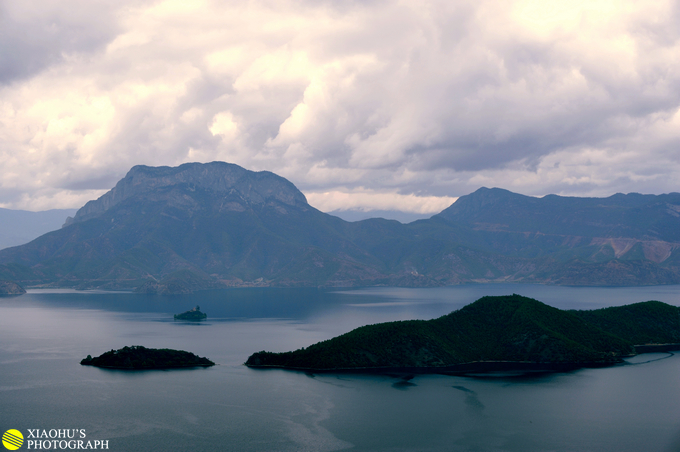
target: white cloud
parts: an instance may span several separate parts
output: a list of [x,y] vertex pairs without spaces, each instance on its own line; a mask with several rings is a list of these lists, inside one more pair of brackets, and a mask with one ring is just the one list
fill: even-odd
[[362,188],[349,191],[306,192],[305,195],[311,205],[322,211],[351,210],[371,211],[376,210],[388,210],[422,214],[436,214],[450,206],[458,198],[447,197],[403,195],[397,193],[381,192]]
[[0,59],[0,172],[0,205],[33,209],[49,201],[65,207],[78,207],[86,197],[110,187],[134,164],[173,165],[189,161],[226,160],[254,170],[271,170],[288,178],[312,197],[335,208],[395,208],[414,212],[419,202],[434,197],[445,203],[482,185],[497,186],[530,194],[607,195],[617,191],[665,192],[678,190],[673,181],[680,180],[678,111],[680,106],[680,8],[675,2],[592,1],[390,1],[345,3],[281,1],[200,2],[121,0],[93,6],[81,0],[0,3]]
[[[99,198],[108,190],[58,190],[44,189],[33,192],[30,196],[26,194],[20,194],[18,197],[18,204],[22,205],[22,210],[37,211],[56,209],[68,209],[74,206],[82,206],[90,200]],[[0,203],[0,207],[5,208],[16,208],[14,204],[10,204]]]

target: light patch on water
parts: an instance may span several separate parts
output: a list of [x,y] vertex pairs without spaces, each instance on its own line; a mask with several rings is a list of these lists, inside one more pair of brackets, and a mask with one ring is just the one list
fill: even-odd
[[328,430],[320,425],[320,422],[330,418],[330,411],[334,406],[332,402],[328,399],[321,399],[318,404],[313,406],[307,403],[302,406],[303,412],[294,414],[290,416],[286,423],[288,429],[287,436],[298,446],[300,451],[319,452],[334,451],[352,448],[355,445],[339,439]]
[[368,307],[384,307],[403,306],[418,305],[429,304],[421,302],[413,301],[403,301],[401,302],[389,302],[367,303],[351,303],[345,304],[346,306],[367,308]]

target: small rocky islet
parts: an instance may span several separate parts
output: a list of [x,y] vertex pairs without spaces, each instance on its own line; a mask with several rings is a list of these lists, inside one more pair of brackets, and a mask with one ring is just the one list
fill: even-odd
[[192,353],[186,351],[169,349],[158,349],[148,348],[141,346],[126,346],[118,350],[111,350],[99,356],[94,358],[89,355],[79,363],[82,365],[88,365],[103,368],[113,369],[134,370],[169,369],[199,367],[209,367],[216,364],[205,357],[200,357]]
[[188,311],[184,312],[180,314],[175,314],[173,319],[179,320],[183,320],[198,321],[207,319],[207,314],[200,311],[200,307],[198,304],[196,307]]

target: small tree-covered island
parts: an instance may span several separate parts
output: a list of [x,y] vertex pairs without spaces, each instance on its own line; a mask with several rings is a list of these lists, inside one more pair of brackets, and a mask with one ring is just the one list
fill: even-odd
[[188,311],[184,312],[180,314],[175,314],[173,319],[179,320],[183,320],[198,321],[207,319],[207,314],[200,311],[200,307],[197,305],[196,307]]
[[112,350],[101,355],[93,358],[89,355],[79,363],[82,365],[89,365],[102,368],[133,370],[166,369],[198,367],[209,367],[214,365],[215,363],[204,357],[200,357],[192,353],[180,350],[164,349],[154,349],[141,346],[126,346],[118,350]]
[[470,373],[492,371],[515,371],[530,370],[563,371],[586,367],[602,367],[623,362],[623,358],[644,352],[680,349],[680,308],[656,301],[652,301],[588,311],[560,310],[533,299],[514,294],[510,296],[484,297],[469,305],[442,317],[428,321],[420,320],[400,321],[364,326],[343,335],[292,352],[276,353],[261,351],[250,356],[244,365],[255,368],[278,368],[319,372],[324,371],[378,372],[405,371],[419,373]]

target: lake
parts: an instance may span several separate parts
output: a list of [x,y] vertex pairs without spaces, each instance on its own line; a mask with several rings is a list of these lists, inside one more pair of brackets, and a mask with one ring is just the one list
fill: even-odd
[[[236,289],[175,296],[155,296],[127,293],[56,291],[32,291],[20,297],[0,299],[0,431],[21,430],[28,446],[28,430],[84,429],[85,440],[108,441],[108,450],[117,451],[524,451],[680,451],[680,356],[671,354],[641,354],[626,365],[535,376],[493,377],[331,375],[275,370],[253,370],[241,365],[253,351],[292,351],[338,335],[365,324],[397,320],[434,318],[458,309],[484,295],[522,294],[562,309],[589,309],[652,300],[680,306],[680,286],[617,288],[581,288],[532,285],[469,285],[430,289],[377,288],[350,290],[284,289]],[[105,370],[78,364],[82,358],[129,345],[188,350],[219,364],[210,368],[136,372]],[[197,305],[208,314],[208,321],[197,323],[175,321],[172,316]]]

